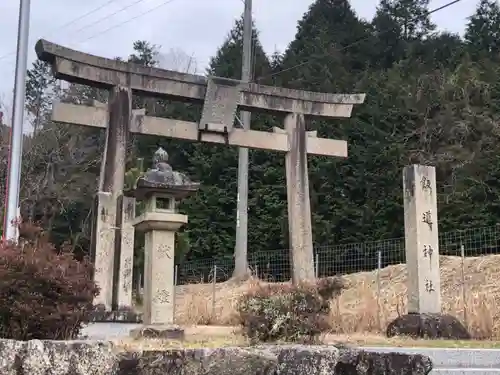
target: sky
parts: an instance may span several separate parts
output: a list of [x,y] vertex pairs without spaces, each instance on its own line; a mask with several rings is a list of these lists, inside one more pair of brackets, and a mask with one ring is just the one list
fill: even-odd
[[[132,51],[132,43],[137,40],[145,40],[160,46],[165,58],[165,67],[183,69],[184,62],[179,51],[194,58],[198,72],[203,73],[209,61],[243,11],[243,0],[93,0],[79,1],[57,0],[31,0],[29,52],[28,69],[35,59],[34,46],[38,39],[43,38],[71,48],[106,57],[127,57]],[[253,17],[260,34],[260,40],[266,52],[284,51],[295,35],[297,24],[313,1],[309,0],[253,0]],[[0,102],[9,109],[12,99],[15,65],[19,1],[5,0],[0,2],[0,17],[2,28],[0,35]],[[433,15],[433,20],[441,30],[462,33],[467,19],[473,12],[479,0],[464,0]],[[351,5],[360,17],[371,20],[379,0],[351,0]],[[450,0],[430,0],[430,10],[445,4]]]

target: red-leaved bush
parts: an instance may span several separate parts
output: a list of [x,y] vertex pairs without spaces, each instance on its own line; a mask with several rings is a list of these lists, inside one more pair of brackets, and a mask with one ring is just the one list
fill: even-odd
[[88,258],[77,260],[72,253],[63,249],[57,250],[43,235],[40,229],[29,225],[23,225],[20,230],[21,238],[18,244],[0,243],[0,337],[19,340],[42,339],[60,340],[77,338],[83,323],[88,323],[93,307],[92,303],[98,289],[92,279],[93,268]]

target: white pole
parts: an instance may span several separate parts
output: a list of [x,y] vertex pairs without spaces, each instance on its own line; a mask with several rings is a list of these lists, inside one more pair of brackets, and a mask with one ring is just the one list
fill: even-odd
[[14,92],[12,124],[9,154],[9,162],[6,209],[4,227],[4,238],[8,240],[17,242],[18,238],[17,223],[18,218],[20,185],[23,135],[24,109],[25,103],[25,92],[27,69],[28,48],[30,13],[30,0],[20,0],[17,45],[17,49]]

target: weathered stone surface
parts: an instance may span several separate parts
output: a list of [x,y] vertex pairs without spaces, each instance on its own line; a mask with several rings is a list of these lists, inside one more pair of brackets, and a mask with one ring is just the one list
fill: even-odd
[[18,355],[24,348],[24,343],[19,341],[9,340],[0,340],[0,374],[11,375],[16,375],[19,373],[16,368],[18,364],[16,360]]
[[[175,296],[175,242],[176,233],[182,226],[188,222],[188,216],[178,213],[177,206],[181,198],[185,198],[198,190],[200,184],[192,182],[185,174],[175,171],[168,163],[168,153],[160,147],[153,156],[153,168],[148,169],[146,173],[137,179],[134,189],[136,199],[144,202],[145,210],[141,215],[133,220],[133,224],[136,230],[144,233],[144,269],[143,320],[145,325],[170,325],[174,324]],[[160,332],[150,332],[158,336]],[[167,329],[164,333],[171,333]]]
[[[205,99],[208,78],[203,76],[182,73],[109,59],[80,52],[43,40],[39,40],[35,47],[38,57],[44,61],[51,63],[56,77],[71,82],[94,86],[110,88],[117,85],[129,86],[137,93],[149,96],[153,93],[157,95],[169,97],[175,96],[177,100],[201,102]],[[327,117],[350,117],[352,105],[364,103],[365,94],[335,94],[305,91],[252,83],[242,85],[238,103],[246,110],[252,110],[259,109],[267,112],[271,110],[275,112],[294,112]]]
[[122,355],[119,361],[119,370],[118,375],[164,375],[168,374],[199,375],[275,375],[277,364],[277,357],[258,351],[235,347],[233,348],[205,349],[180,349],[163,351],[136,353],[129,353]]
[[168,164],[169,156],[166,150],[160,147],[153,155],[153,166],[142,176],[138,179],[137,183],[138,187],[153,187],[162,188],[167,191],[169,187],[181,187],[186,189],[195,191],[199,189],[200,183],[193,182],[186,174],[176,171]]
[[[288,152],[290,148],[287,133],[272,133],[267,131],[247,130],[234,128],[227,138],[198,132],[198,122],[191,122],[167,118],[162,118],[150,116],[137,115],[132,118],[130,132],[136,134],[140,134],[212,143],[219,144],[229,143],[229,145],[250,148]],[[52,121],[84,126],[96,127],[102,129],[106,129],[109,114],[106,108],[85,106],[59,102],[53,104]],[[342,140],[308,137],[306,144],[308,154],[338,157],[346,157],[348,153],[347,141]]]
[[395,352],[389,353],[373,352],[369,352],[356,349],[341,349],[339,359],[333,374],[338,375],[367,375],[371,374],[398,375],[425,375],[429,374],[433,367],[430,358],[419,354],[411,355]]
[[[284,345],[258,345],[256,349],[268,352],[278,357],[278,375],[301,374],[312,375],[316,374],[347,375],[369,375],[373,374],[396,375],[428,375],[432,369],[432,363],[429,357],[421,355],[412,355],[400,353],[369,352],[339,344],[334,346]],[[303,371],[298,372],[294,367],[303,367]]]
[[453,339],[466,340],[471,339],[471,335],[460,321],[454,316],[444,314],[416,313],[413,313],[401,316],[392,321],[388,326],[386,330],[386,336],[391,337],[401,335],[417,338],[434,339]]
[[0,340],[0,374],[5,375],[104,375],[116,373],[118,363],[115,356],[112,352],[112,344],[101,342],[83,341],[65,342],[32,340],[25,342],[10,340]]
[[92,341],[83,341],[63,342],[34,340],[26,342],[7,340],[0,340],[0,374],[5,375],[237,375],[367,375],[371,374],[398,375],[426,375],[432,370],[432,363],[427,356],[396,353],[365,352],[357,349],[333,346],[283,345],[270,345],[254,347],[205,348],[195,349],[180,348],[159,351],[129,352],[116,353],[111,343]]
[[181,341],[185,339],[185,332],[183,328],[178,326],[173,325],[169,326],[146,326],[131,330],[130,336],[136,339],[143,338],[149,338],[169,340],[177,340]]
[[339,357],[339,351],[336,347],[320,346],[306,346],[296,345],[298,346],[287,347],[283,348],[278,355],[278,375],[325,375],[334,374]]
[[122,195],[119,199],[119,207],[121,208],[120,223],[121,229],[119,239],[120,243],[119,266],[117,300],[118,306],[131,309],[133,305],[132,298],[133,287],[134,251],[134,247],[135,229],[133,225],[133,221],[136,216],[136,202],[135,198]]
[[436,173],[435,167],[422,165],[411,165],[404,168],[403,175],[405,242],[405,253],[408,276],[407,277],[407,307],[409,313],[432,313],[437,314],[441,313],[441,291],[439,259],[439,234],[437,210],[437,196]]

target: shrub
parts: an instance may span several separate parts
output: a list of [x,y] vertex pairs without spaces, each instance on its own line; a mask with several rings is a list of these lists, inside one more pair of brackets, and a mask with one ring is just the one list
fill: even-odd
[[92,302],[98,291],[92,279],[93,267],[87,258],[80,260],[75,259],[73,254],[63,249],[58,251],[47,240],[39,229],[25,226],[19,231],[23,237],[18,244],[2,243],[0,249],[0,337],[19,340],[42,339],[60,340],[77,338],[83,323],[87,323],[93,309]]
[[242,327],[244,335],[254,342],[287,341],[310,343],[314,342],[321,333],[329,330],[328,317],[330,310],[330,300],[338,296],[344,287],[341,278],[325,278],[313,284],[292,285],[288,284],[263,284],[258,285],[242,296],[238,302],[237,309],[239,316],[239,323]]

